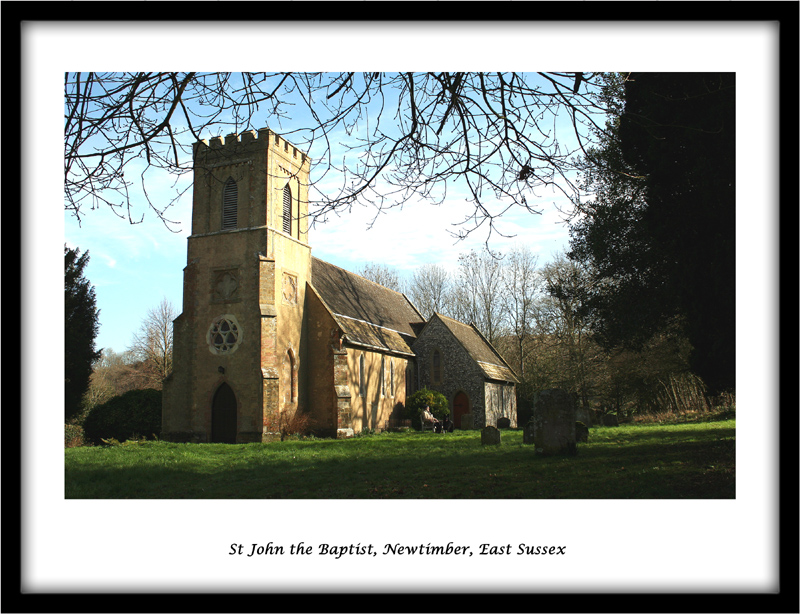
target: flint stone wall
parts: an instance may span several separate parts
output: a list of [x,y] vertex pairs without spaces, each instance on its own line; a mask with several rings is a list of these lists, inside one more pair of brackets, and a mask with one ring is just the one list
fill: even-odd
[[[414,342],[413,347],[417,360],[420,388],[425,387],[442,393],[448,400],[451,416],[454,410],[453,401],[458,392],[463,392],[469,397],[470,409],[473,419],[471,426],[465,426],[462,416],[462,429],[473,428],[481,428],[486,425],[485,388],[484,375],[479,366],[442,322],[437,318],[433,318],[424,329],[424,333]],[[439,350],[441,358],[441,381],[433,381],[432,360],[434,350]]]

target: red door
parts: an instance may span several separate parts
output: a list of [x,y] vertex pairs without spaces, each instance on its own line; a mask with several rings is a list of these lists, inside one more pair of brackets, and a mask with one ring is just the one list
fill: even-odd
[[461,417],[465,414],[469,412],[469,403],[467,395],[462,392],[456,393],[453,403],[453,421],[455,428],[461,428]]

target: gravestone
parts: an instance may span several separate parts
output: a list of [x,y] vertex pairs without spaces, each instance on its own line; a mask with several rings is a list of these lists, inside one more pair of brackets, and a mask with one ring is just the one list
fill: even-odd
[[461,429],[466,430],[473,430],[473,415],[470,413],[466,413],[461,416]]
[[523,427],[523,444],[534,444],[534,439],[533,435],[534,431],[534,424],[532,419]]
[[581,422],[588,426],[592,426],[592,415],[593,411],[585,406],[578,406],[576,409],[576,420]]
[[564,454],[573,455],[577,453],[574,403],[570,395],[562,389],[543,390],[539,395],[534,408],[533,417],[533,434],[535,453],[541,455],[551,455]]
[[506,428],[510,428],[510,419],[506,417],[502,417],[497,420],[497,428],[500,429]]
[[619,426],[618,418],[616,414],[605,414],[603,418],[603,424],[606,426]]
[[500,431],[496,427],[492,426],[487,426],[482,429],[481,434],[481,445],[500,445]]
[[576,428],[576,441],[582,443],[588,442],[588,438],[589,430],[587,426],[582,421],[577,421],[575,426]]

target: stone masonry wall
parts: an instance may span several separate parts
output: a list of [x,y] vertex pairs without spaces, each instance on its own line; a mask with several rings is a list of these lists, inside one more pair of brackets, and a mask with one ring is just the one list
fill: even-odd
[[[164,391],[163,430],[186,440],[209,441],[211,437],[211,403],[217,387],[226,382],[233,390],[237,403],[237,441],[262,441],[276,432],[281,395],[279,371],[287,349],[294,351],[298,367],[305,364],[304,332],[302,327],[305,283],[310,274],[310,249],[306,243],[307,215],[308,157],[270,130],[264,129],[196,143],[192,226],[185,272],[183,311],[175,327],[174,372]],[[208,343],[209,328],[223,316],[237,321],[239,340],[235,346],[219,352]],[[222,230],[223,185],[231,177],[237,184],[237,228]],[[293,182],[293,238],[276,229],[282,228],[282,189],[289,182]],[[298,402],[303,403],[307,372],[297,368]],[[287,274],[294,279],[296,294],[290,301],[282,300]]]
[[[439,391],[448,399],[452,416],[454,398],[458,392],[463,392],[468,396],[472,415],[474,428],[481,428],[486,425],[485,410],[484,375],[476,363],[452,334],[435,316],[428,324],[413,346],[418,366],[419,386]],[[432,355],[437,348],[441,354],[442,376],[440,383],[432,380]]]
[[[406,376],[408,360],[404,358],[369,350],[359,347],[348,347],[347,352],[347,364],[349,379],[351,417],[352,429],[357,433],[364,429],[382,429],[399,403],[405,406],[406,396]],[[363,355],[365,364],[363,394],[359,382],[360,359]],[[383,357],[384,385],[382,391],[380,374]],[[393,388],[391,383],[392,365],[394,374]]]
[[[313,375],[308,382],[308,409],[312,422],[309,427],[319,436],[335,437],[338,429],[342,428],[340,420],[345,420],[349,413],[349,389],[345,390],[341,386],[346,386],[348,377],[347,371],[346,350],[340,348],[339,340],[341,335],[338,325],[309,285],[305,291],[306,314],[308,322],[308,337],[307,346],[309,369]],[[340,360],[343,352],[345,361]]]

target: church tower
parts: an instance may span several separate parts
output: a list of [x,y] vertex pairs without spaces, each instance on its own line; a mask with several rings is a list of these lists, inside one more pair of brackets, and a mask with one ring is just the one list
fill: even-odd
[[304,153],[267,128],[200,141],[194,145],[194,181],[192,227],[185,270],[182,313],[174,322],[173,372],[164,383],[162,431],[165,440],[205,442],[260,442],[278,438],[280,415],[304,410],[307,405],[307,327],[304,316],[305,294],[311,274],[311,249],[308,243],[308,211],[309,159]]

